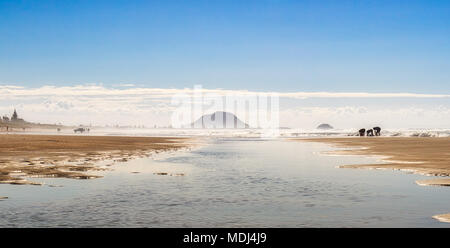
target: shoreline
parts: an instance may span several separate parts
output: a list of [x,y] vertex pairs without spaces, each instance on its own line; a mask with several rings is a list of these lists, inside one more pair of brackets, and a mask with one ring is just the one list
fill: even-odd
[[336,155],[351,155],[374,156],[381,157],[380,163],[370,164],[361,164],[343,165],[339,168],[355,168],[378,169],[387,169],[409,171],[419,174],[429,176],[441,176],[446,177],[450,176],[450,154],[448,148],[450,145],[450,138],[444,137],[440,138],[430,137],[425,138],[409,137],[341,137],[337,138],[315,138],[293,139],[300,141],[326,143],[338,148],[344,148],[347,150],[339,150],[327,152],[327,154]]
[[450,186],[450,179],[448,178],[439,178],[437,179],[421,180],[417,180],[416,183],[417,184],[421,186]]
[[188,138],[164,137],[107,136],[49,135],[13,134],[4,135],[0,133],[0,149],[2,152],[0,155],[0,183],[5,184],[34,185],[42,185],[39,183],[29,181],[25,178],[37,178],[35,177],[52,178],[90,179],[100,177],[100,176],[88,174],[89,171],[95,171],[106,170],[97,166],[97,162],[108,160],[115,162],[121,162],[140,157],[148,157],[152,154],[161,152],[178,150],[184,148],[192,147],[192,139]]
[[[306,142],[314,142],[325,143],[337,148],[346,148],[346,150],[339,150],[328,152],[326,154],[343,155],[376,156],[382,158],[380,163],[372,164],[362,164],[342,165],[338,168],[386,169],[405,171],[428,176],[440,176],[440,178],[436,178],[424,180],[417,180],[416,184],[422,186],[450,186],[450,178],[441,178],[450,176],[450,153],[448,148],[450,147],[450,138],[446,137],[439,138],[431,137],[422,138],[410,137],[354,137],[350,138],[344,137],[339,138],[316,138],[294,139],[295,140]],[[431,216],[435,219],[441,222],[450,223],[450,213]]]
[[435,215],[431,217],[441,222],[450,223],[450,213],[449,214],[445,214]]

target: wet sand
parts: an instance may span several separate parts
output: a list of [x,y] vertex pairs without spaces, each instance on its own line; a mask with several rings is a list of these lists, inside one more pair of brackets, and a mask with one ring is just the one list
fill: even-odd
[[450,176],[450,138],[439,138],[399,137],[358,137],[356,138],[328,138],[302,139],[302,141],[319,142],[328,143],[340,148],[353,148],[350,150],[341,150],[332,152],[333,154],[368,155],[380,156],[384,157],[383,163],[375,164],[345,165],[340,166],[343,168],[364,168],[389,169],[409,171],[420,174],[435,176]]
[[446,178],[439,178],[441,179],[437,179],[421,180],[417,180],[416,183],[421,186],[450,186],[450,179]]
[[[340,166],[340,168],[357,168],[401,170],[431,176],[450,176],[450,138],[436,138],[430,137],[426,138],[412,137],[359,137],[355,138],[327,138],[299,139],[303,141],[314,142],[322,142],[330,144],[339,148],[352,148],[349,150],[341,150],[330,152],[334,154],[363,155],[382,156],[384,160],[377,164],[367,164],[345,165]],[[450,186],[450,179],[442,178],[434,178],[436,179],[420,180],[416,181],[417,184],[423,186]],[[442,222],[450,222],[450,214],[434,215],[432,217]]]
[[443,222],[450,223],[450,214],[442,214],[440,215],[434,215],[433,218],[441,222]]
[[97,178],[98,176],[87,174],[88,171],[103,170],[94,164],[101,160],[122,161],[126,161],[135,157],[144,157],[154,153],[188,147],[189,139],[184,138],[154,137],[136,137],[104,136],[28,135],[4,134],[0,136],[0,183],[40,185],[41,184],[25,180],[29,177],[49,177],[83,179]]

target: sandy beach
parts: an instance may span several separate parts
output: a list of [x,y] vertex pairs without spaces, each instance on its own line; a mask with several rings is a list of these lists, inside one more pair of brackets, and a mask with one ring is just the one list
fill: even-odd
[[27,177],[55,177],[81,179],[94,178],[98,176],[88,174],[87,171],[100,170],[95,164],[95,162],[107,159],[113,161],[126,161],[134,157],[140,157],[147,156],[153,152],[159,152],[187,147],[189,139],[179,138],[153,137],[132,137],[110,136],[90,136],[56,135],[30,135],[2,134],[0,138],[0,183],[21,184],[40,184],[26,180]]
[[441,222],[445,222],[450,223],[450,214],[442,214],[440,215],[434,215],[433,218]]
[[437,138],[399,137],[359,137],[357,138],[328,138],[302,139],[302,141],[315,142],[321,142],[328,143],[340,148],[353,148],[349,150],[343,150],[333,151],[332,154],[367,155],[380,156],[384,157],[383,163],[375,164],[342,165],[341,168],[366,168],[389,169],[411,171],[420,174],[435,176],[450,176],[450,138]]

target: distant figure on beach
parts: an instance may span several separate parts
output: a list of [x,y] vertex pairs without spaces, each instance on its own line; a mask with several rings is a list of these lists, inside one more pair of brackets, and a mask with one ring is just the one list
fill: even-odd
[[359,134],[361,137],[365,136],[366,130],[367,129],[361,129],[359,130]]
[[74,133],[81,132],[79,133],[83,133],[85,130],[85,128],[76,128],[78,129],[74,129]]
[[372,137],[370,136],[374,136],[374,132],[373,129],[369,129],[368,131],[367,129],[367,136]]
[[380,136],[381,134],[381,128],[379,127],[374,127],[373,129],[375,133],[375,136]]

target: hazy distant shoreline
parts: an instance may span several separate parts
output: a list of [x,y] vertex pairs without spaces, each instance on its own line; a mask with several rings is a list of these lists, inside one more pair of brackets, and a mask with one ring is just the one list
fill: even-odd
[[[57,135],[73,135],[75,129],[82,127],[90,130],[86,132],[80,135],[120,136],[163,137],[223,137],[246,138],[256,138],[265,137],[265,129],[248,128],[244,129],[183,128],[157,128],[135,127],[112,127],[90,126],[73,126],[37,124],[36,126],[11,126],[7,132],[5,126],[0,124],[0,134],[24,134]],[[330,137],[351,137],[358,136],[358,129],[338,129],[326,130],[295,128],[282,128],[278,130],[279,138],[289,138]],[[396,129],[382,129],[382,137],[450,137],[450,129],[442,129],[410,128],[400,128]]]

